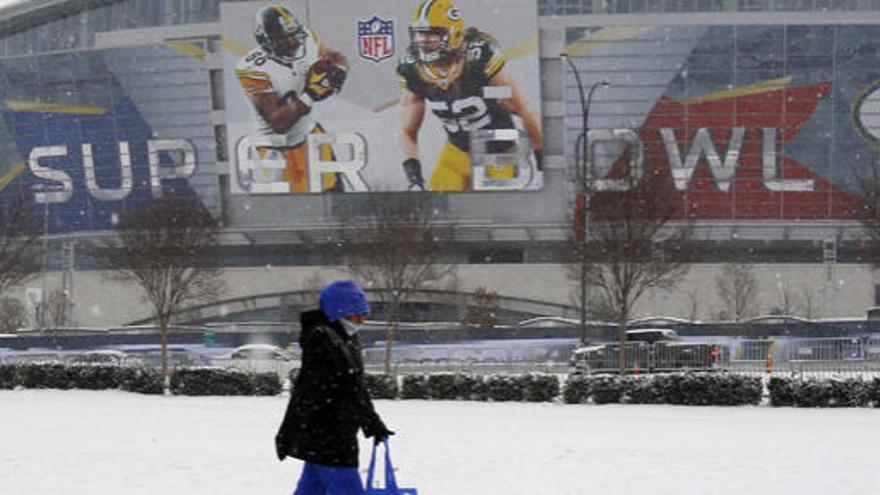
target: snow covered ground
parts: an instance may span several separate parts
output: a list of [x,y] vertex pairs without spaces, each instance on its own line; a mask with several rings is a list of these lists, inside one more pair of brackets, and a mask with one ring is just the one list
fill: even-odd
[[[401,485],[418,487],[421,495],[650,494],[875,494],[880,486],[880,409],[827,410],[610,405],[586,405],[402,401],[377,401],[377,408],[393,431],[392,449]],[[290,494],[301,466],[296,460],[276,461],[272,440],[287,398],[156,397],[120,392],[0,390],[0,494],[17,495],[78,494],[89,495],[207,495]],[[366,467],[369,443],[362,441],[362,467]]]

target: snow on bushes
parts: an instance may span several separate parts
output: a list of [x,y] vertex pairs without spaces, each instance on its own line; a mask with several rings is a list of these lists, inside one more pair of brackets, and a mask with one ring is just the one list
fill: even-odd
[[477,375],[460,373],[438,373],[434,374],[417,374],[403,376],[400,395],[402,399],[463,400],[521,401],[552,401],[560,394],[559,380],[555,375],[543,374],[520,374]]
[[649,404],[710,405],[738,405],[759,404],[763,389],[760,379],[736,374],[706,373],[682,373],[633,376],[601,375],[591,376],[571,376],[566,382],[562,395],[563,401],[572,404],[591,402],[596,404],[619,403]]
[[281,391],[282,385],[279,376],[275,373],[250,373],[232,369],[210,368],[179,368],[172,372],[170,380],[170,390],[173,395],[203,396],[208,395],[278,395]]
[[[629,376],[607,375],[570,375],[561,388],[557,375],[539,373],[482,375],[459,373],[414,374],[403,376],[399,382],[395,375],[365,374],[369,394],[376,399],[472,400],[549,402],[560,398],[566,404],[607,403],[703,405],[735,406],[760,403],[763,390],[760,378],[724,373],[685,373]],[[0,364],[0,389],[30,388],[120,390],[146,394],[164,394],[161,374],[153,368],[96,364],[72,365],[56,362]],[[777,407],[880,407],[880,380],[836,379],[808,379],[788,377],[772,377],[767,384],[771,405]],[[183,368],[172,371],[170,382],[171,393],[177,395],[279,395],[282,390],[282,381],[276,373],[253,373],[215,368]],[[295,380],[296,369],[289,376]]]
[[17,387],[43,389],[62,389],[113,390],[117,389],[148,394],[160,394],[164,392],[161,376],[157,370],[144,367],[124,367],[102,364],[84,364],[70,365],[57,362],[44,362],[42,363],[17,363],[0,365],[0,389],[13,389]]
[[770,379],[768,385],[771,405],[777,407],[791,406],[796,407],[865,407],[873,403],[875,407],[880,407],[880,379],[875,379],[871,381],[854,379],[826,379],[822,380],[787,377],[775,377]]
[[397,381],[395,376],[382,374],[375,374],[369,373],[365,375],[366,386],[372,399],[393,399],[397,397],[398,391]]

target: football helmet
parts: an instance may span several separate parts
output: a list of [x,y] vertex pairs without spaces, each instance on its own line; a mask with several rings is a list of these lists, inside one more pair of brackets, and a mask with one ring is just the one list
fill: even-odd
[[261,8],[257,13],[255,20],[255,39],[269,57],[287,65],[305,56],[307,34],[303,26],[287,8],[277,5],[272,5]]
[[414,11],[409,31],[410,37],[410,52],[419,62],[430,63],[444,60],[454,56],[459,52],[463,44],[465,29],[463,19],[458,8],[449,0],[423,0]]

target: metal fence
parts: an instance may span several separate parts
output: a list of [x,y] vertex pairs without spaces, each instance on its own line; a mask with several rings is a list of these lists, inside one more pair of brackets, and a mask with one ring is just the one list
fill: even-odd
[[[848,337],[844,338],[818,338],[796,339],[787,338],[754,340],[730,338],[701,341],[683,341],[627,344],[625,370],[631,373],[681,371],[720,371],[753,373],[812,374],[880,374],[880,337]],[[575,351],[573,362],[576,371],[584,373],[605,373],[620,371],[619,344],[607,344],[587,347]]]
[[[729,360],[729,347],[721,343],[707,342],[679,342],[659,342],[651,344],[642,342],[626,344],[625,368],[631,372],[645,373],[696,370],[721,370]],[[620,370],[620,347],[617,343],[601,346],[593,346],[578,354],[574,360],[575,368],[582,372],[593,373],[614,372]]]
[[281,377],[282,381],[289,376],[290,371],[299,368],[302,363],[298,360],[290,360],[290,361],[271,359],[244,359],[222,358],[213,358],[209,359],[209,366],[220,367],[230,369],[236,369],[242,371],[258,373],[276,373]]
[[[880,336],[832,338],[786,338],[758,339],[716,338],[653,343],[633,342],[626,345],[626,370],[631,373],[645,373],[679,371],[721,371],[768,375],[774,374],[813,375],[880,376]],[[564,374],[573,371],[588,373],[613,373],[619,371],[619,346],[615,343],[576,348],[576,340],[522,340],[504,345],[496,341],[490,341],[435,345],[401,345],[394,348],[391,361],[391,372],[402,374],[434,372],[495,373],[543,372]],[[169,355],[169,367],[208,365],[258,372],[276,372],[283,378],[300,365],[299,360],[235,359],[204,356],[198,353],[174,350]],[[0,362],[45,361],[80,362],[83,352],[30,351],[0,354]],[[367,371],[384,372],[384,346],[364,349],[363,356]],[[124,363],[140,363],[159,367],[160,352],[128,352]]]

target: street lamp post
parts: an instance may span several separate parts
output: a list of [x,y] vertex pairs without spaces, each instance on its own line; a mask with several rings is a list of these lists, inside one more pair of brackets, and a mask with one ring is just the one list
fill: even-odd
[[575,159],[578,170],[580,186],[579,190],[580,213],[584,218],[578,218],[580,230],[578,237],[578,244],[580,268],[580,327],[582,344],[586,342],[587,275],[587,261],[586,257],[588,217],[588,151],[589,111],[594,93],[599,87],[610,87],[610,82],[604,79],[594,82],[589,88],[585,97],[584,87],[579,72],[570,57],[563,52],[559,57],[567,62],[575,78],[581,105],[582,127],[575,145]]

